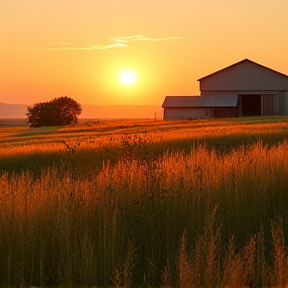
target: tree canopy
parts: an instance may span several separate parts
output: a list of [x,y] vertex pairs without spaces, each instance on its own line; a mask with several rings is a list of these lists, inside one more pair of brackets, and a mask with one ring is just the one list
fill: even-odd
[[37,103],[31,106],[28,106],[26,115],[31,127],[54,126],[62,126],[69,125],[77,123],[78,119],[77,116],[81,114],[82,109],[81,105],[71,98],[66,96],[56,98],[50,101]]

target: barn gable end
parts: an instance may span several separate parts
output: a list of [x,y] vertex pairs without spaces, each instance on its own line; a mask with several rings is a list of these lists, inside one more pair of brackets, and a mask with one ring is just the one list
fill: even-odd
[[222,93],[225,91],[271,91],[288,90],[288,76],[256,63],[247,59],[239,62],[216,72],[206,76],[199,79],[201,95],[210,92],[221,91]]

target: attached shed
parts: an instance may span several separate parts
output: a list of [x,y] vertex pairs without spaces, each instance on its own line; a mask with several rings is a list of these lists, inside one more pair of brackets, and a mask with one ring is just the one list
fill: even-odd
[[164,119],[194,119],[208,117],[218,118],[233,117],[237,117],[237,108],[238,96],[237,94],[233,95],[218,95],[196,96],[166,96],[162,106],[164,109]]
[[167,96],[164,101],[162,106],[164,109],[164,119],[192,119],[206,117],[211,117],[215,118],[220,117],[254,116],[261,115],[288,115],[288,76],[247,59],[241,61],[199,79],[201,96]]

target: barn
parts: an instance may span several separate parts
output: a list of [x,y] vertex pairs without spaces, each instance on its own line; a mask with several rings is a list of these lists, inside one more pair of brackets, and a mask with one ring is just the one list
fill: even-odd
[[288,115],[288,76],[247,59],[241,61],[199,79],[200,87],[200,96],[166,96],[162,106],[164,109],[164,119],[192,119],[206,117],[211,117],[216,118],[246,116],[275,115]]

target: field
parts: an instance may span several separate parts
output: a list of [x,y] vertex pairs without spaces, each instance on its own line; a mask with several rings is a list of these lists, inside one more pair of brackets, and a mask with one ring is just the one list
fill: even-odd
[[133,120],[104,121],[86,121],[71,127],[54,127],[32,128],[9,121],[0,122],[0,287],[26,287],[30,285],[45,287],[140,287],[184,288],[204,287],[288,287],[288,259],[286,241],[288,234],[288,117],[264,117],[217,120],[172,121]]

